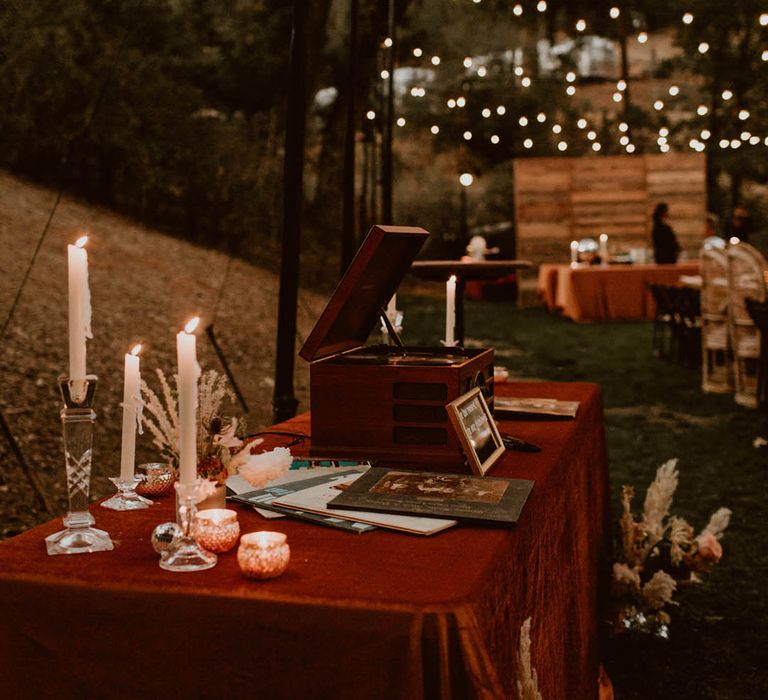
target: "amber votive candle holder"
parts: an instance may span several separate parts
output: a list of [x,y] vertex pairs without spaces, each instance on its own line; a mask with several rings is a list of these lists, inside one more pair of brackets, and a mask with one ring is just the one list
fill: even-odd
[[202,510],[196,513],[193,533],[196,541],[206,550],[217,553],[223,553],[233,548],[237,542],[241,531],[235,510],[218,508]]
[[265,579],[276,577],[282,574],[287,568],[290,558],[290,551],[286,535],[278,532],[259,531],[245,534],[241,537],[237,555],[238,563],[244,574],[252,578]]

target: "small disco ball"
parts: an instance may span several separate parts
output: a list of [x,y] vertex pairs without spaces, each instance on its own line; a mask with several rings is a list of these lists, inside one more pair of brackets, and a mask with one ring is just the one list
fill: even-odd
[[599,251],[599,246],[598,242],[594,239],[590,238],[583,238],[578,243],[578,253],[595,253]]
[[151,538],[151,542],[154,549],[161,556],[169,551],[182,533],[180,526],[174,522],[168,522],[157,525],[153,531]]

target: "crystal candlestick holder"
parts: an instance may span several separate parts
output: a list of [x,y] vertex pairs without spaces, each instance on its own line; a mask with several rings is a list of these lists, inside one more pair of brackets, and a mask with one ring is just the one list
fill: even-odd
[[65,529],[45,538],[48,555],[85,553],[112,550],[113,544],[108,533],[93,527],[95,520],[88,509],[92,462],[93,428],[96,415],[92,408],[97,378],[89,374],[86,379],[76,384],[65,377],[59,377],[59,385],[64,405],[61,411],[69,507],[67,514],[63,519]]
[[145,477],[140,475],[135,475],[129,479],[124,479],[120,477],[109,477],[118,490],[118,493],[106,501],[101,503],[102,507],[119,511],[135,510],[147,508],[154,502],[139,495],[136,491],[136,487],[143,481]]
[[197,542],[194,536],[194,530],[195,516],[197,512],[196,504],[200,498],[200,487],[198,482],[190,484],[176,483],[177,501],[177,521],[181,529],[181,534],[173,543],[159,562],[160,567],[169,571],[182,572],[201,571],[214,567],[217,562],[217,555],[206,550]]

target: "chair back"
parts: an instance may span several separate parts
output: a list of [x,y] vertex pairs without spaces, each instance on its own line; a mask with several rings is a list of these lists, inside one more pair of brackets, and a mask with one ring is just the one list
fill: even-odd
[[705,247],[700,251],[700,269],[702,278],[701,299],[701,314],[710,318],[727,316],[728,296],[728,260],[724,250]]
[[751,245],[744,243],[729,245],[727,250],[729,310],[731,322],[735,324],[752,326],[753,322],[746,307],[745,301],[748,297],[762,303],[766,299],[766,289],[765,272],[768,268],[768,264],[762,254]]

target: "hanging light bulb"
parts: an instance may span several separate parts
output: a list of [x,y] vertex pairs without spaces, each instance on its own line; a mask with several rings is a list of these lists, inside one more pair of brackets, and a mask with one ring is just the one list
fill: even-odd
[[592,143],[592,150],[596,152],[600,151],[601,149],[601,144],[597,142],[593,142],[595,143]]
[[413,53],[414,57],[421,57],[423,52],[421,48],[416,47],[416,48],[413,49]]
[[374,110],[368,110],[366,114],[366,118],[369,120],[374,120],[376,116],[376,114]]
[[499,105],[496,110],[497,114],[500,115],[500,116],[505,114],[506,113],[506,109],[503,105]]
[[754,135],[750,137],[749,141],[750,145],[757,145],[760,141],[760,140],[759,136],[755,135]]
[[516,4],[513,8],[513,13],[517,16],[519,16],[523,14],[523,9],[522,5],[518,4]]
[[759,18],[759,22],[761,26],[768,26],[768,13],[762,13]]
[[386,70],[382,70],[380,74],[381,79],[386,80],[389,78],[389,71],[385,69]]
[[494,134],[495,135],[492,135],[490,139],[491,143],[495,145],[499,143],[500,142],[500,138],[498,135]]
[[539,0],[539,1],[536,6],[537,11],[544,13],[547,9],[547,4],[546,0]]
[[702,140],[707,140],[711,137],[711,133],[709,130],[705,129],[700,132],[700,136]]
[[596,138],[596,133],[594,130],[590,130],[587,134],[587,138],[590,140],[595,140]]
[[546,121],[546,117],[545,113],[541,112],[537,114],[537,120],[539,123],[543,123]]
[[484,118],[489,118],[491,115],[491,110],[487,108],[484,108],[481,113]]
[[761,55],[761,60],[765,62],[768,61],[768,50],[764,50]]
[[528,124],[528,118],[525,116],[521,116],[518,121],[519,125],[523,127],[527,126]]
[[398,127],[404,127],[406,124],[406,119],[403,117],[399,117],[396,122]]
[[707,42],[700,42],[697,48],[698,52],[702,54],[706,54],[709,50],[710,46]]
[[580,118],[577,122],[577,128],[582,129],[586,128],[587,124],[587,120],[583,118]]
[[584,32],[586,29],[586,21],[583,19],[578,19],[575,26],[577,32]]
[[622,146],[626,146],[630,141],[629,137],[625,135],[623,135],[619,140],[619,142]]
[[566,95],[571,96],[575,95],[576,91],[576,87],[572,85],[568,85],[566,88]]
[[666,142],[667,144],[667,139],[663,136],[659,136],[657,139],[657,144],[660,146],[665,144]]
[[485,66],[479,66],[477,70],[477,75],[480,77],[485,77],[487,73],[487,70]]
[[431,63],[436,66],[440,65],[441,60],[440,57],[435,55],[431,59]]
[[739,120],[740,120],[744,121],[748,119],[750,115],[749,111],[745,109],[743,109],[739,111],[738,116]]
[[470,57],[465,57],[463,61],[463,66],[470,69],[473,63],[473,59]]
[[660,150],[662,153],[666,153],[669,152],[670,148],[671,147],[667,144],[665,143],[660,145]]
[[430,129],[430,130],[433,135],[437,135],[439,133],[440,129],[438,125],[432,125]]
[[726,101],[730,100],[733,96],[733,92],[728,89],[726,89],[722,91],[721,95],[722,99]]
[[719,146],[724,149],[729,147],[730,143],[727,139],[721,139],[719,142]]
[[523,145],[526,149],[530,149],[533,145],[533,143],[532,139],[528,138],[523,141]]
[[463,138],[467,141],[471,140],[472,138],[472,132],[468,130],[463,133]]
[[524,74],[524,70],[522,66],[516,66],[514,70],[515,75],[519,77],[523,75]]
[[555,123],[552,127],[552,132],[556,134],[557,134],[561,133],[562,129],[561,125]]
[[708,108],[707,106],[702,104],[697,107],[697,114],[700,116],[705,116],[708,112]]
[[456,100],[452,98],[451,98],[447,100],[447,105],[449,109],[452,109],[456,107]]
[[658,134],[662,137],[667,137],[669,134],[669,129],[666,127],[661,127],[663,128],[660,128]]
[[737,139],[732,139],[730,143],[731,148],[736,149],[738,149],[741,145],[741,141]]
[[626,151],[631,154],[632,153],[635,151],[635,147],[634,144],[630,143],[626,146]]
[[619,8],[614,6],[610,8],[609,12],[609,16],[613,19],[617,19],[620,15],[620,10]]
[[687,12],[683,14],[682,18],[682,22],[687,25],[690,25],[693,21],[694,17],[692,13],[691,12]]
[[668,92],[670,96],[677,96],[679,93],[679,87],[676,85],[672,85],[671,87],[670,85]]
[[387,48],[391,48],[393,45],[393,41],[391,37],[386,37],[383,41],[383,45]]
[[653,105],[654,109],[658,111],[662,110],[664,108],[664,104],[662,100],[656,100]]
[[563,152],[568,149],[568,144],[564,141],[560,141],[557,145],[558,149],[562,152]]
[[619,80],[616,84],[616,88],[618,91],[622,91],[626,90],[627,85],[626,81],[622,79],[623,80]]
[[614,92],[612,96],[613,101],[617,103],[622,101],[623,97],[621,92]]
[[628,124],[625,122],[621,122],[618,126],[619,131],[623,133],[628,131]]
[[571,83],[575,81],[576,77],[576,76],[575,72],[571,71],[569,71],[566,75],[565,77],[567,82]]
[[637,37],[637,41],[641,44],[645,44],[648,40],[648,34],[645,32],[640,32]]
[[742,141],[748,141],[752,134],[748,131],[745,131],[741,132],[740,137]]
[[456,106],[460,108],[461,108],[465,107],[466,103],[466,99],[462,96],[461,96],[456,99]]
[[527,76],[522,78],[521,83],[522,86],[527,88],[531,85],[531,81],[530,77]]

